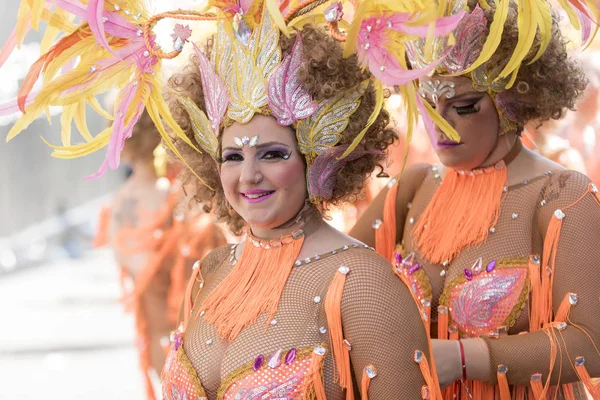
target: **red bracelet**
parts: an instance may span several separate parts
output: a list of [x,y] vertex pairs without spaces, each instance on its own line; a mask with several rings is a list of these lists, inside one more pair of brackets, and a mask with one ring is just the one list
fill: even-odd
[[464,347],[461,340],[458,340],[460,351],[461,358],[462,376],[462,380],[465,381],[466,381],[467,377],[466,370],[466,365],[465,356]]

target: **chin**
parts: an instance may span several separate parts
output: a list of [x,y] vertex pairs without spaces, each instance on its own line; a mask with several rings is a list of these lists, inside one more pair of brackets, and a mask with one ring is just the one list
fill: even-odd
[[451,152],[446,151],[437,152],[438,157],[440,161],[445,167],[456,170],[471,170],[477,168],[484,160],[480,161],[472,158],[467,157],[457,154],[451,154]]

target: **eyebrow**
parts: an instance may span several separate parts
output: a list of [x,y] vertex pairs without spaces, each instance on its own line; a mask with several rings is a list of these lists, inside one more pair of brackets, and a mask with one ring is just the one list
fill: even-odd
[[445,100],[450,101],[460,100],[465,98],[474,97],[480,95],[482,96],[486,93],[482,92],[474,91],[469,91],[453,97]]
[[[258,149],[262,149],[267,147],[276,146],[282,146],[288,149],[289,149],[289,146],[285,144],[280,142],[276,142],[272,141],[273,142],[268,142],[259,144],[253,147],[253,148]],[[241,148],[237,147],[227,147],[222,150],[223,152],[228,151],[237,151],[242,150]]]

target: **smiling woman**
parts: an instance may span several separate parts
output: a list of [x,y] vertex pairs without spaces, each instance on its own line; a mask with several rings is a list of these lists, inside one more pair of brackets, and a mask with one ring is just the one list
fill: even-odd
[[[355,198],[363,188],[366,178],[385,159],[385,152],[398,136],[389,127],[389,114],[380,107],[385,95],[377,80],[360,66],[356,56],[343,57],[343,47],[322,28],[308,25],[288,36],[273,38],[267,13],[256,27],[247,47],[221,30],[208,43],[205,53],[198,50],[183,74],[172,77],[169,82],[172,112],[190,140],[202,148],[201,153],[175,138],[176,149],[191,167],[185,180],[187,188],[207,210],[213,210],[235,232],[244,232],[243,242],[219,248],[204,259],[190,283],[183,315],[164,373],[164,388],[168,399],[177,399],[184,391],[189,398],[228,399],[238,398],[333,399],[353,399],[355,395],[367,399],[416,398],[427,392],[437,393],[437,383],[427,360],[430,354],[425,328],[412,295],[397,276],[389,263],[367,246],[339,232],[322,220],[328,207]],[[254,76],[268,57],[274,57],[272,72]],[[270,39],[278,43],[273,55]],[[205,184],[197,180],[194,174],[201,176]]]

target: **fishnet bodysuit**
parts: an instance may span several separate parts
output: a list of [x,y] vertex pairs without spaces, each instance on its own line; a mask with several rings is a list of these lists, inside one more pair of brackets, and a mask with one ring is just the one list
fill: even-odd
[[[232,269],[230,254],[231,246],[223,246],[206,257],[201,268],[204,284],[202,290],[197,283],[192,293],[194,301],[191,319],[185,333],[183,345],[187,356],[197,373],[209,399],[214,400],[221,384],[236,369],[253,361],[260,353],[267,357],[279,349],[287,349],[324,344],[330,350],[328,333],[320,328],[328,326],[323,306],[328,288],[338,268],[343,264],[350,268],[343,294],[341,309],[344,336],[351,344],[350,356],[354,375],[354,389],[357,399],[364,367],[372,363],[377,370],[377,376],[372,380],[369,391],[370,399],[419,398],[424,381],[418,366],[414,360],[414,351],[421,348],[429,358],[428,344],[425,331],[411,293],[394,274],[389,263],[370,249],[350,247],[347,251],[341,250],[334,255],[328,254],[292,270],[281,298],[274,324],[266,320],[268,316],[262,315],[255,324],[248,327],[231,343],[221,341],[215,328],[197,316],[200,305],[207,296]],[[323,368],[325,390],[328,400],[344,399],[343,392],[335,381],[332,357],[328,351]]]
[[[542,254],[545,235],[553,213],[577,201],[588,189],[589,179],[580,173],[569,171],[562,171],[540,176],[523,183],[509,187],[507,195],[501,206],[500,219],[485,243],[478,247],[465,248],[449,265],[446,274],[442,276],[443,265],[433,265],[422,259],[413,243],[412,228],[432,198],[440,183],[439,175],[428,164],[408,167],[400,179],[396,206],[397,224],[397,243],[401,243],[407,253],[414,252],[432,285],[432,336],[437,337],[437,308],[442,292],[454,278],[462,275],[480,256],[485,260],[496,260]],[[571,363],[578,356],[585,356],[586,367],[592,377],[600,375],[600,355],[594,346],[600,344],[600,308],[598,280],[600,253],[600,206],[589,193],[579,202],[567,210],[561,231],[554,274],[553,299],[554,313],[568,291],[576,293],[580,301],[571,309],[570,321],[587,330],[590,338],[570,324],[562,333],[568,351],[560,353],[552,375],[552,384],[573,382],[579,380]],[[509,367],[507,377],[510,384],[528,385],[532,374],[542,373],[544,382],[548,375],[550,360],[550,345],[547,335],[541,331],[518,335],[529,330],[527,303],[507,335],[494,340],[485,337],[489,349],[493,373],[488,383],[496,384],[496,369],[500,363]],[[375,237],[372,222],[383,215],[383,203],[387,188],[378,197],[350,234],[367,244],[374,245]],[[576,398],[586,398],[582,391],[576,390]]]

